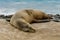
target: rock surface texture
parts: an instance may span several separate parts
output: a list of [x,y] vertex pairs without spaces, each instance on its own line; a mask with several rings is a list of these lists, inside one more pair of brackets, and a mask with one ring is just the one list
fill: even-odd
[[36,33],[29,33],[21,31],[15,28],[8,23],[10,22],[8,22],[4,19],[0,19],[0,40],[60,40],[60,22],[52,22],[54,21],[43,23],[35,23],[31,24],[35,27],[32,27],[36,29]]

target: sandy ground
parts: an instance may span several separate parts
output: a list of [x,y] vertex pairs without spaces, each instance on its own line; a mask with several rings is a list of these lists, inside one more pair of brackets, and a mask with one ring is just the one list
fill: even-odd
[[8,22],[3,19],[0,19],[0,40],[60,40],[60,22],[52,22],[54,21],[43,23],[37,23],[31,24],[34,26],[32,27],[36,29],[36,33],[27,33],[19,30],[10,25]]

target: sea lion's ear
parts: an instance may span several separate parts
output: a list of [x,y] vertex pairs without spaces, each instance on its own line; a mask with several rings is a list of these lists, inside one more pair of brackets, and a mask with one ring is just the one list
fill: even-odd
[[31,15],[33,10],[24,10],[29,14],[27,15]]
[[29,13],[29,10],[24,10],[28,13]]
[[28,10],[24,10],[29,13],[30,12],[34,10],[31,9],[26,9]]

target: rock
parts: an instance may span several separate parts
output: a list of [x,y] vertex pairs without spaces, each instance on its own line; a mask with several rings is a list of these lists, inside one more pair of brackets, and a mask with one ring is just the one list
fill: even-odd
[[58,18],[60,19],[60,15],[58,14],[57,14],[53,17]]
[[8,15],[4,17],[8,18],[11,18],[13,16],[11,15]]
[[12,16],[13,15],[8,15],[6,16],[5,17],[6,21],[10,22],[10,20]]
[[4,18],[4,15],[0,15],[0,18]]
[[6,21],[10,22],[10,19],[12,18],[6,18]]
[[53,16],[53,21],[58,22],[60,22],[60,15],[58,14],[57,14]]
[[7,19],[5,20],[9,22],[12,16],[13,15],[5,15],[7,16],[4,15],[0,15],[0,19]]
[[36,29],[36,33],[29,33],[21,31],[10,25],[9,22],[5,21],[7,20],[1,19],[0,22],[0,40],[60,40],[60,22],[56,23],[58,22],[53,22],[41,23],[37,23],[31,24],[34,26],[32,27]]
[[53,18],[53,14],[48,14],[51,18],[52,19],[53,19],[52,16]]

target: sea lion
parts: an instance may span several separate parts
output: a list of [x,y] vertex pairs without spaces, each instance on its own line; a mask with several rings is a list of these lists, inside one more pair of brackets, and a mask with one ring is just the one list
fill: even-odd
[[51,17],[45,13],[41,11],[37,10],[30,9],[26,9],[24,10],[18,11],[11,17],[10,24],[23,31],[28,32],[36,32],[36,30],[32,28],[33,26],[29,23],[36,22],[42,22],[43,19],[48,19],[50,22],[50,19]]

